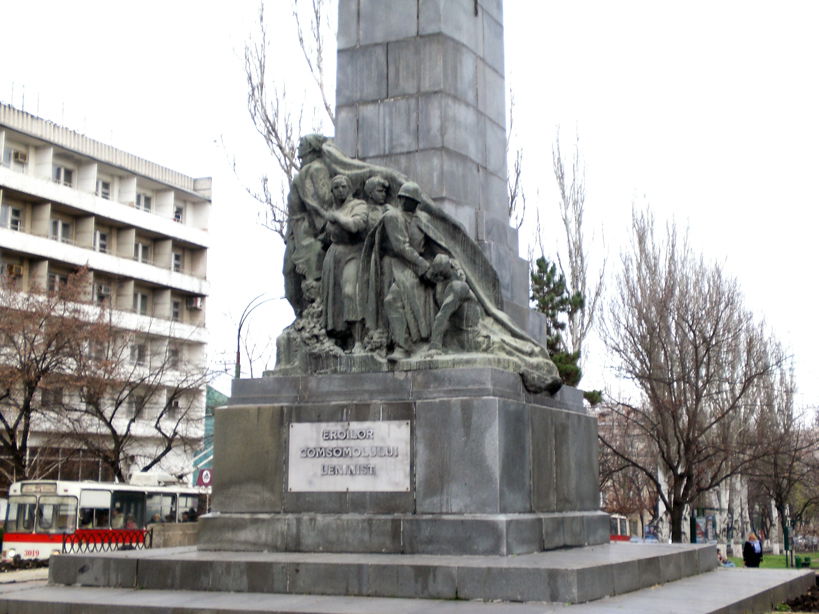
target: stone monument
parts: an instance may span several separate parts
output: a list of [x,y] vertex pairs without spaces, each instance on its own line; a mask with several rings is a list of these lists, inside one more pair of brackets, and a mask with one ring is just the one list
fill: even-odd
[[307,134],[299,143],[300,170],[291,185],[284,271],[286,294],[297,318],[277,340],[277,369],[256,380],[235,380],[229,406],[216,413],[213,515],[202,520],[199,549],[509,555],[608,542],[608,517],[599,511],[595,419],[585,412],[579,391],[562,386],[547,351],[528,330],[539,319],[525,308],[528,289],[526,264],[517,257],[517,238],[508,223],[505,184],[505,144],[501,2],[489,1],[341,1],[339,12],[338,140]]
[[[596,421],[584,411],[580,391],[561,386],[540,338],[539,315],[527,309],[527,264],[517,257],[517,239],[506,215],[502,0],[340,0],[336,139],[307,134],[299,145],[300,168],[288,198],[289,223],[284,270],[286,293],[297,317],[279,338],[277,368],[260,379],[235,380],[229,405],[216,411],[213,512],[200,519],[198,548],[53,556],[48,588],[0,597],[9,604],[61,612],[69,601],[86,611],[155,609],[154,603],[171,603],[163,611],[380,611],[475,611],[475,604],[459,600],[579,602],[620,594],[626,599],[601,605],[639,613],[703,593],[718,595],[692,611],[729,611],[766,611],[786,594],[798,594],[814,581],[813,574],[772,579],[757,569],[752,583],[742,583],[742,574],[711,574],[677,586],[655,586],[714,569],[717,560],[712,545],[609,545],[609,518],[598,510]],[[478,606],[489,611],[545,610],[540,606],[489,603]]]

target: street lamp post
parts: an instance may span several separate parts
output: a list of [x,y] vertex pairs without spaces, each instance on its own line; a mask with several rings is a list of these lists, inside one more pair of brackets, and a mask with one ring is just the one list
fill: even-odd
[[235,371],[234,378],[239,380],[241,369],[241,349],[240,351],[241,333],[242,329],[245,323],[253,311],[260,306],[275,299],[269,298],[261,300],[264,295],[264,293],[255,297],[247,304],[242,313],[239,320],[237,332],[236,354],[235,363]]

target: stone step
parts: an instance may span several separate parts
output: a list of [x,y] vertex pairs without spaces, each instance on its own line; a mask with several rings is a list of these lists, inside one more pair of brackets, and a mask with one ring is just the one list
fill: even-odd
[[177,590],[151,590],[128,588],[99,588],[53,585],[41,583],[7,584],[0,587],[0,613],[31,614],[184,614],[188,613],[235,614],[250,612],[266,612],[276,614],[535,614],[605,614],[610,613],[647,614],[752,614],[770,612],[776,604],[806,591],[815,581],[814,572],[807,570],[718,569],[703,574],[617,596],[575,605],[548,603],[520,603],[362,597],[294,595]]
[[196,547],[55,556],[51,561],[49,579],[55,584],[154,590],[176,590],[358,596],[366,597],[522,601],[577,603],[629,592],[708,571],[716,566],[716,550],[710,545],[618,543],[513,556],[484,556],[242,552],[200,551]]

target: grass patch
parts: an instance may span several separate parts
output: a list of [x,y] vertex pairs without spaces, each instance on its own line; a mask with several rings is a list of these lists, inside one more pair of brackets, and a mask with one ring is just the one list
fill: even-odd
[[[774,555],[769,554],[764,554],[763,559],[759,568],[776,569],[786,569],[785,554]],[[813,551],[809,553],[798,553],[795,555],[802,558],[809,557],[811,560],[810,568],[819,570],[819,553]],[[738,567],[743,567],[744,563],[741,557],[727,557]]]

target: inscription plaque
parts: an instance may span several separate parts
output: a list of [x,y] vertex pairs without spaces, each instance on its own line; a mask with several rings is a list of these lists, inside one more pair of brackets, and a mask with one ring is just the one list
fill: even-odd
[[349,422],[291,423],[289,433],[288,460],[288,490],[292,492],[390,492],[410,490],[410,421],[362,421]]

